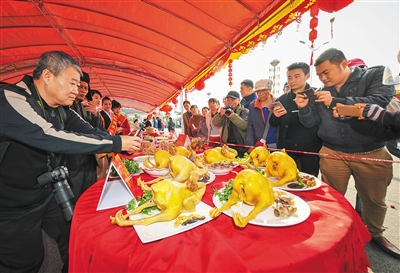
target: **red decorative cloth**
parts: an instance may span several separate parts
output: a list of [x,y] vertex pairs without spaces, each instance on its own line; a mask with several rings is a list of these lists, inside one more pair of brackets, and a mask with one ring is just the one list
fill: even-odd
[[[122,207],[95,212],[104,183],[104,179],[96,183],[81,196],[76,205],[72,223],[69,252],[70,257],[69,272],[243,272],[366,272],[369,264],[364,248],[367,242],[371,239],[369,233],[351,205],[341,194],[324,183],[320,188],[312,191],[294,193],[309,204],[311,211],[310,217],[304,222],[294,226],[277,228],[249,225],[243,229],[236,227],[231,218],[223,214],[214,220],[183,233],[154,242],[143,244],[132,227],[121,228],[110,223],[109,217],[114,216]],[[213,207],[211,185],[221,188],[225,182],[234,177],[234,172],[224,176],[219,176],[208,186],[202,201]],[[144,181],[150,180],[150,176],[142,175]],[[142,194],[139,188],[134,194]]]

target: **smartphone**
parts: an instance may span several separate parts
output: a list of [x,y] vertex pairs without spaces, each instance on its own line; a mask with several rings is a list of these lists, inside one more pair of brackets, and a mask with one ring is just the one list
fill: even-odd
[[361,106],[353,105],[336,105],[336,109],[339,116],[350,116],[355,117],[362,116],[362,108]]
[[142,131],[144,131],[144,126],[141,122],[139,125],[139,129],[137,130],[133,136],[137,136],[135,137],[139,136]]
[[279,109],[280,108],[284,108],[280,101],[277,101],[273,103],[274,107],[274,108]]
[[311,88],[301,91],[297,92],[297,94],[301,94],[306,98],[310,98],[314,96],[315,96],[315,92],[313,88]]

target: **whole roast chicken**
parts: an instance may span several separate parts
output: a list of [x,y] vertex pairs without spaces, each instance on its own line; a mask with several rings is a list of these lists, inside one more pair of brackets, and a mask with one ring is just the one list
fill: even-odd
[[[195,211],[196,205],[202,198],[206,189],[205,183],[200,183],[196,191],[192,191],[186,188],[186,184],[170,180],[163,180],[153,184],[150,188],[152,192],[153,198],[130,212],[124,215],[121,210],[116,213],[115,217],[110,216],[111,223],[119,226],[148,225],[157,222],[161,222],[170,221],[178,217],[183,212],[191,212]],[[151,206],[157,206],[161,211],[160,213],[149,217],[130,221],[129,216],[140,213],[143,209]],[[148,186],[141,184],[146,188]]]
[[245,217],[241,216],[239,212],[233,213],[233,219],[236,226],[243,228],[262,211],[264,210],[273,204],[275,199],[271,183],[267,177],[254,170],[249,169],[245,169],[238,173],[234,180],[232,185],[233,189],[230,197],[226,203],[220,208],[213,208],[210,212],[210,216],[214,218],[220,215],[222,211],[229,209],[233,205],[240,201],[245,203],[254,207],[250,213]]
[[296,162],[286,153],[285,149],[282,149],[282,151],[278,151],[270,154],[268,158],[267,163],[265,170],[265,175],[268,177],[274,177],[278,179],[278,181],[272,184],[275,186],[281,186],[287,183],[292,181],[296,181],[296,177],[298,173]]
[[151,162],[150,158],[148,157],[143,163],[144,167],[149,168],[155,168],[157,169],[168,168],[169,164],[169,161],[170,153],[166,151],[162,150],[158,150],[154,155],[154,157],[155,163]]
[[222,147],[218,147],[211,149],[205,150],[204,153],[204,159],[206,164],[210,164],[219,162],[223,162],[230,163],[234,161],[238,154],[236,150],[233,149],[228,147],[227,145],[223,145]]
[[261,167],[266,166],[266,162],[270,154],[269,151],[265,145],[265,144],[262,146],[258,146],[253,149],[250,153],[248,158],[244,161],[242,162],[238,162],[242,165],[245,165],[249,167],[250,167],[250,163],[254,163],[252,164],[256,167]]

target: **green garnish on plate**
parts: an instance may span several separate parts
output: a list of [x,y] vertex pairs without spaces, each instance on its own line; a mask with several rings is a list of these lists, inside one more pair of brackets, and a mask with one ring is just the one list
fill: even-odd
[[214,191],[214,196],[216,196],[219,198],[220,202],[224,203],[228,201],[229,198],[232,193],[233,187],[232,185],[233,181],[234,180],[230,179],[223,189],[220,191],[216,189]]

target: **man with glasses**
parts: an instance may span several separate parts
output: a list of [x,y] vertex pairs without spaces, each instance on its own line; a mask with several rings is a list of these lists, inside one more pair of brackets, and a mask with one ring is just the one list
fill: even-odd
[[256,100],[251,103],[249,107],[249,111],[248,124],[246,132],[246,145],[253,146],[262,146],[265,142],[269,148],[276,148],[277,137],[276,136],[276,127],[270,126],[269,119],[272,110],[274,99],[273,94],[272,96],[271,91],[273,84],[272,80],[266,79],[262,79],[257,81],[255,85],[255,91],[258,97]]

